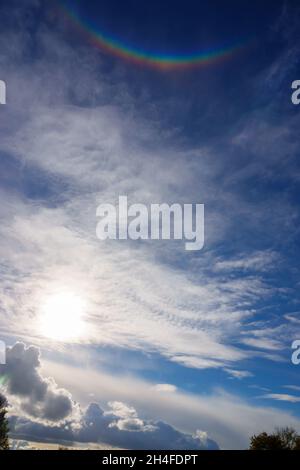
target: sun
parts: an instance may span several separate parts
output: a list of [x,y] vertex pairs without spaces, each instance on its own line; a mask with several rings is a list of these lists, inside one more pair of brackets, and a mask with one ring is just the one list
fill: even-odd
[[79,339],[84,336],[86,324],[85,325],[84,316],[86,309],[85,303],[81,297],[72,293],[65,292],[63,293],[57,293],[48,297],[42,305],[39,320],[39,328],[40,332],[43,336],[56,341],[74,341]]

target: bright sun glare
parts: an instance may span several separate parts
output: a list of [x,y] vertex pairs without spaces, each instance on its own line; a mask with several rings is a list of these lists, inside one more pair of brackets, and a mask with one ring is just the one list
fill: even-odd
[[40,331],[42,335],[50,339],[62,341],[66,341],[77,340],[84,335],[85,323],[83,318],[86,308],[85,303],[81,297],[71,293],[58,293],[49,296],[42,306],[40,317]]

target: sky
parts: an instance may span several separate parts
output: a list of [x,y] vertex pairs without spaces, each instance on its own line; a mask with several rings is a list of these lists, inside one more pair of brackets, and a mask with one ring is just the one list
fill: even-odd
[[[299,272],[299,150],[300,108],[291,102],[291,83],[300,78],[300,9],[297,1],[163,1],[140,2],[136,0],[0,1],[0,79],[6,81],[6,105],[0,105],[0,252],[1,268],[0,301],[0,338],[7,346],[6,364],[0,367],[1,392],[8,397],[12,438],[27,441],[97,443],[120,448],[216,449],[246,449],[252,434],[288,425],[300,432],[300,367],[292,364],[292,341],[300,339]],[[201,251],[185,251],[183,240],[100,240],[96,238],[97,206],[102,203],[116,204],[120,195],[126,195],[131,203],[200,203],[205,205],[205,244]]]

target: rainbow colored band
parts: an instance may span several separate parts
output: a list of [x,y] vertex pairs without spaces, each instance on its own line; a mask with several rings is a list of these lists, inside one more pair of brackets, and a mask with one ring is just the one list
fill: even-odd
[[96,29],[68,6],[62,4],[62,9],[69,19],[73,21],[83,31],[88,34],[88,38],[91,43],[103,51],[112,55],[139,65],[147,66],[161,70],[172,70],[189,68],[200,67],[220,62],[230,57],[244,46],[238,45],[219,48],[213,50],[182,54],[165,54],[143,50],[132,46],[127,45],[123,42]]

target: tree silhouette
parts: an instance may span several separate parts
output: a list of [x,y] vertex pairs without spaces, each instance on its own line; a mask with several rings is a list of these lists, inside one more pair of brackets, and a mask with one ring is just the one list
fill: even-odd
[[300,450],[300,435],[298,435],[294,429],[286,427],[288,428],[277,429],[275,433],[271,434],[264,432],[258,435],[254,435],[251,439],[250,444],[250,450]]
[[6,411],[7,402],[6,398],[0,393],[0,450],[7,450],[9,449],[8,430],[9,432],[7,417],[6,419],[7,409]]

